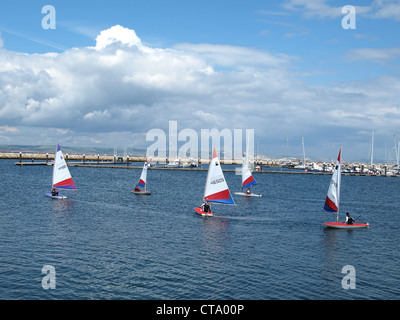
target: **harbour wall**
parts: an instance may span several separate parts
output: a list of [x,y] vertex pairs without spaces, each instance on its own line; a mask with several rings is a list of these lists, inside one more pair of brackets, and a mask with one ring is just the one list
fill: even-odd
[[[69,161],[92,162],[99,162],[119,163],[144,162],[147,158],[144,156],[125,156],[115,155],[71,154],[66,153],[64,156],[67,162]],[[16,159],[20,161],[26,160],[34,162],[38,160],[41,161],[50,162],[54,160],[54,154],[44,153],[9,152],[0,153],[0,159]],[[265,166],[278,166],[280,165],[279,161],[269,160],[265,160],[261,161],[258,161],[257,164]],[[172,163],[177,159],[163,158],[153,158],[149,160],[154,163],[158,162],[161,163]],[[226,164],[241,165],[243,160],[228,160],[220,159],[220,164]],[[211,159],[195,159],[195,162],[199,164],[208,164]],[[194,159],[180,159],[180,163],[190,163]]]
[[[65,154],[64,156],[69,166],[80,167],[114,168],[119,169],[142,169],[142,166],[135,166],[130,164],[137,162],[143,162],[147,159],[143,156],[129,156],[107,155]],[[27,165],[52,165],[54,158],[54,154],[44,153],[10,152],[0,152],[0,159],[13,159],[18,160],[15,164],[20,166]],[[259,173],[301,174],[321,175],[325,174],[328,175],[332,172],[307,170],[271,170],[273,169],[263,170],[263,167],[267,168],[276,167],[278,168],[284,166],[286,162],[282,162],[274,160],[258,161],[254,164],[260,166],[260,170],[255,171]],[[200,167],[182,166],[178,167],[168,166],[164,165],[175,161],[167,158],[153,158],[150,162],[157,165],[148,168],[152,170],[176,170],[187,171],[194,170],[205,171],[209,169],[201,168],[201,164],[209,164],[210,159],[196,159]],[[391,172],[393,166],[383,165],[377,165],[382,171],[381,175],[362,172],[342,172],[343,175],[372,176],[379,176],[400,177],[399,172],[395,173]],[[232,160],[226,161],[220,159],[221,164],[230,165],[242,165],[242,160]],[[184,163],[188,164],[193,159],[181,159],[180,164]],[[369,166],[366,164],[361,164],[346,164],[349,165],[356,165],[361,168]],[[230,172],[228,171],[236,172],[238,168],[230,169],[224,168],[223,171]],[[292,162],[292,165],[297,164]]]

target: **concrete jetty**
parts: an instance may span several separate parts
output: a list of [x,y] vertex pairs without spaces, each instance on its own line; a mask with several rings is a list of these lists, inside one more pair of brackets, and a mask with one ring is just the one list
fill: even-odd
[[[90,155],[82,154],[69,154],[68,153],[64,154],[66,161],[80,161],[84,162],[88,161],[107,162],[143,162],[146,158],[142,156],[128,156],[124,157],[113,155],[98,155],[88,154]],[[4,152],[0,154],[0,159],[16,159],[22,162],[22,160],[28,160],[32,162],[37,161],[41,161],[50,162],[54,160],[54,154],[44,153],[15,152]]]
[[[144,162],[147,158],[144,156],[128,156],[113,155],[73,154],[71,155],[67,153],[63,155],[67,161],[78,161],[83,163],[90,162],[94,163],[95,162],[99,163],[103,162],[110,163],[123,163],[128,164],[134,162]],[[0,159],[15,159],[19,161],[15,164],[25,165],[23,164],[30,165],[36,161],[40,161],[40,164],[46,164],[51,163],[54,159],[54,154],[44,153],[13,152],[12,152],[0,152]],[[195,162],[199,164],[208,164],[211,159],[180,159],[180,164]],[[150,162],[157,163],[173,163],[177,159],[163,158],[153,158],[148,160]],[[279,166],[279,162],[272,160],[265,160],[256,163],[265,166]],[[228,160],[220,159],[220,164],[242,165],[242,160]],[[23,160],[29,160],[24,162]]]
[[[127,155],[123,156],[118,155],[70,154],[66,153],[64,156],[69,166],[125,169],[142,169],[142,166],[138,167],[130,164],[138,162],[145,162],[146,156],[131,156]],[[262,173],[297,174],[328,175],[332,173],[327,168],[330,164],[313,162],[307,165],[309,169],[293,169],[299,163],[274,160],[259,160],[254,163],[259,169],[254,172]],[[388,165],[374,165],[372,169],[368,164],[356,163],[344,163],[342,170],[342,175],[375,176],[400,177],[400,172],[398,166]],[[177,159],[161,158],[147,159],[153,164],[156,164],[148,169],[155,170],[198,171],[206,171],[208,167],[201,168],[201,164],[209,164],[210,159],[180,159],[180,163],[179,167],[171,166],[166,164],[174,164]],[[18,160],[15,164],[21,166],[52,165],[54,158],[54,154],[46,153],[18,152],[0,152],[0,159],[14,159]],[[228,160],[220,159],[220,163],[226,165],[234,165],[238,166],[242,164],[242,160]],[[238,168],[230,169],[224,168],[224,172],[236,172]],[[316,170],[311,169],[317,164],[323,170]],[[194,163],[198,165],[194,167],[189,164]],[[271,170],[274,166],[278,170]],[[277,168],[285,168],[280,170]],[[268,168],[268,170],[263,169]]]

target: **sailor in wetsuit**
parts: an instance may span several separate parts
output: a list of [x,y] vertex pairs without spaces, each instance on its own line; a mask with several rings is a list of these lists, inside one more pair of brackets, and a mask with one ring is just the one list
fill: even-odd
[[346,212],[346,218],[345,223],[348,224],[354,224],[352,223],[356,221],[349,215],[349,212]]
[[58,196],[58,192],[54,187],[51,192],[52,196]]
[[202,205],[202,211],[205,212],[211,212],[211,207],[209,203],[208,202],[204,202]]

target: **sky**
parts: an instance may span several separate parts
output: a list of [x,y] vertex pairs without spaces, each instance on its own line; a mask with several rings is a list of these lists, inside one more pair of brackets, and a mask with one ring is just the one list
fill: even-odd
[[[318,0],[247,1],[119,0],[108,1],[6,0],[0,2],[0,145],[9,144],[85,146],[147,149],[153,142],[145,138],[152,129],[164,131],[168,140],[170,121],[176,121],[178,133],[194,130],[201,146],[201,129],[234,130],[254,129],[255,150],[260,154],[302,156],[302,137],[307,158],[335,159],[341,146],[344,160],[352,161],[370,159],[372,135],[374,131],[374,160],[395,162],[400,131],[400,0],[352,0],[340,1]],[[342,10],[345,5],[351,5],[354,11]],[[185,143],[184,136],[177,147]],[[52,6],[54,12],[45,8]]]

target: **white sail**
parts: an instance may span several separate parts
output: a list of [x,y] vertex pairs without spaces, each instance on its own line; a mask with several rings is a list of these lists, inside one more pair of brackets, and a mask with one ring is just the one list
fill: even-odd
[[244,158],[243,157],[242,168],[242,186],[243,188],[247,188],[249,187],[257,184],[257,182],[254,178],[248,167]]
[[214,148],[213,155],[210,163],[207,177],[206,182],[204,194],[204,200],[206,201],[223,204],[229,204],[234,205],[234,202],[225,179],[218,158],[215,147]]
[[53,182],[52,180],[53,187],[68,189],[76,189],[76,187],[74,183],[63,155],[60,147],[58,144],[57,149],[55,156],[53,168]]
[[146,189],[147,173],[147,169],[148,167],[147,163],[147,159],[146,159],[139,181],[138,185],[142,187],[145,187]]

